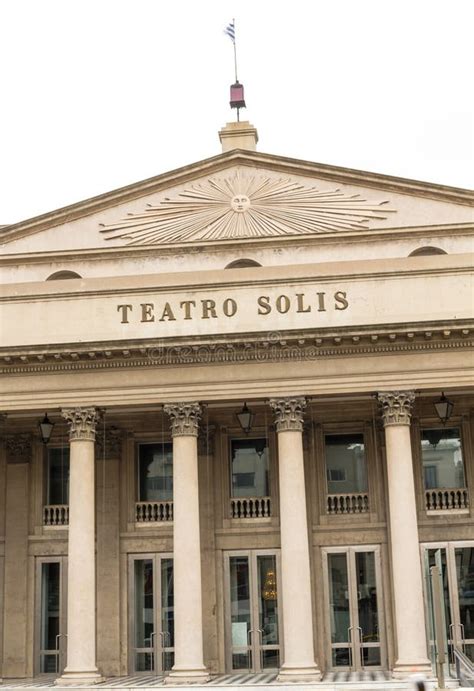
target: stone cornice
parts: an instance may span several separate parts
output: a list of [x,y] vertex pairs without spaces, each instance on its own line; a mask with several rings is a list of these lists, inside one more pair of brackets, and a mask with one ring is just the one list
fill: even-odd
[[[454,224],[408,227],[394,227],[352,231],[299,236],[285,236],[262,238],[248,238],[211,241],[201,246],[186,246],[186,254],[196,254],[208,252],[211,248],[214,253],[227,253],[234,249],[240,249],[244,246],[253,249],[263,248],[270,249],[289,245],[293,247],[338,243],[343,239],[345,243],[382,242],[393,239],[412,239],[425,236],[430,239],[430,244],[433,244],[433,237],[465,236],[469,237],[474,234],[474,224],[462,223]],[[70,261],[75,263],[79,260],[108,260],[126,258],[132,258],[175,255],[177,250],[182,250],[183,244],[170,244],[168,245],[127,246],[119,247],[99,247],[93,248],[7,254],[0,255],[0,267],[21,264],[48,264],[52,261]]]
[[472,252],[458,255],[437,255],[433,256],[372,260],[300,264],[266,267],[241,269],[237,278],[235,272],[223,269],[203,271],[196,275],[191,272],[151,274],[141,276],[107,277],[104,288],[104,278],[93,278],[77,280],[29,282],[18,284],[3,284],[0,302],[30,302],[71,298],[119,296],[131,296],[135,293],[142,295],[148,294],[157,296],[170,290],[190,290],[202,288],[242,288],[248,286],[287,286],[287,282],[312,285],[316,280],[326,283],[339,283],[343,280],[371,280],[395,278],[407,278],[464,274],[472,275]]
[[217,172],[232,165],[240,165],[254,167],[262,166],[268,169],[284,173],[312,176],[342,184],[356,185],[422,197],[469,206],[474,205],[474,194],[468,190],[373,173],[315,163],[256,152],[243,151],[236,149],[166,173],[51,212],[19,223],[8,225],[0,231],[0,238],[7,240],[20,238],[97,212],[108,208],[167,188],[171,185],[181,184],[202,175],[208,175],[212,172]]
[[467,349],[474,347],[473,331],[474,325],[456,323],[439,325],[407,325],[392,328],[347,330],[310,332],[271,332],[264,335],[244,334],[236,338],[217,336],[213,339],[173,340],[166,341],[149,339],[145,343],[129,341],[119,343],[82,345],[76,348],[65,346],[36,349],[32,348],[14,349],[0,354],[0,374],[28,374],[127,368],[131,369],[235,363],[303,361],[339,357]]

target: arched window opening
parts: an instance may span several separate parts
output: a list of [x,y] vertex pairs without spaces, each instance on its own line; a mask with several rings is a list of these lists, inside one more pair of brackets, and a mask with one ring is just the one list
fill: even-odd
[[224,269],[244,268],[255,267],[261,267],[261,264],[251,259],[238,259],[228,264]]
[[64,280],[82,278],[80,275],[75,272],[66,270],[61,270],[63,271],[58,271],[52,274],[46,278],[47,281],[54,280]]
[[417,249],[411,252],[408,256],[422,256],[439,255],[446,254],[448,253],[439,248],[430,246],[424,246]]

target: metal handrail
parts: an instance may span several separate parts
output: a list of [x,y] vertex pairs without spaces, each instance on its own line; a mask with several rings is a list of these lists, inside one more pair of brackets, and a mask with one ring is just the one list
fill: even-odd
[[461,687],[470,687],[474,686],[474,664],[460,649],[453,645],[453,652],[455,661],[456,673],[459,683]]

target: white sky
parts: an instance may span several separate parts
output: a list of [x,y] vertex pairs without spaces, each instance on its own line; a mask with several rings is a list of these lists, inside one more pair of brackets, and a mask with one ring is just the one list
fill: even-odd
[[473,187],[474,173],[473,38],[474,2],[467,0],[223,0],[0,0],[0,224],[16,222],[220,153],[217,130],[235,117],[228,107],[229,87],[233,79],[233,45],[222,30],[236,16],[240,82],[244,83],[247,106],[242,119],[249,119],[259,130],[259,151],[460,187]]

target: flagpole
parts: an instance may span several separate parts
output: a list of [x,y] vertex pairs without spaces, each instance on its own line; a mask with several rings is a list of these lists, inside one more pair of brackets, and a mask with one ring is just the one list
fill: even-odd
[[233,40],[234,46],[234,58],[235,76],[235,80],[236,84],[238,82],[237,69],[237,62],[236,43],[235,24],[235,18],[233,18],[232,23],[233,23],[234,31],[234,42]]

